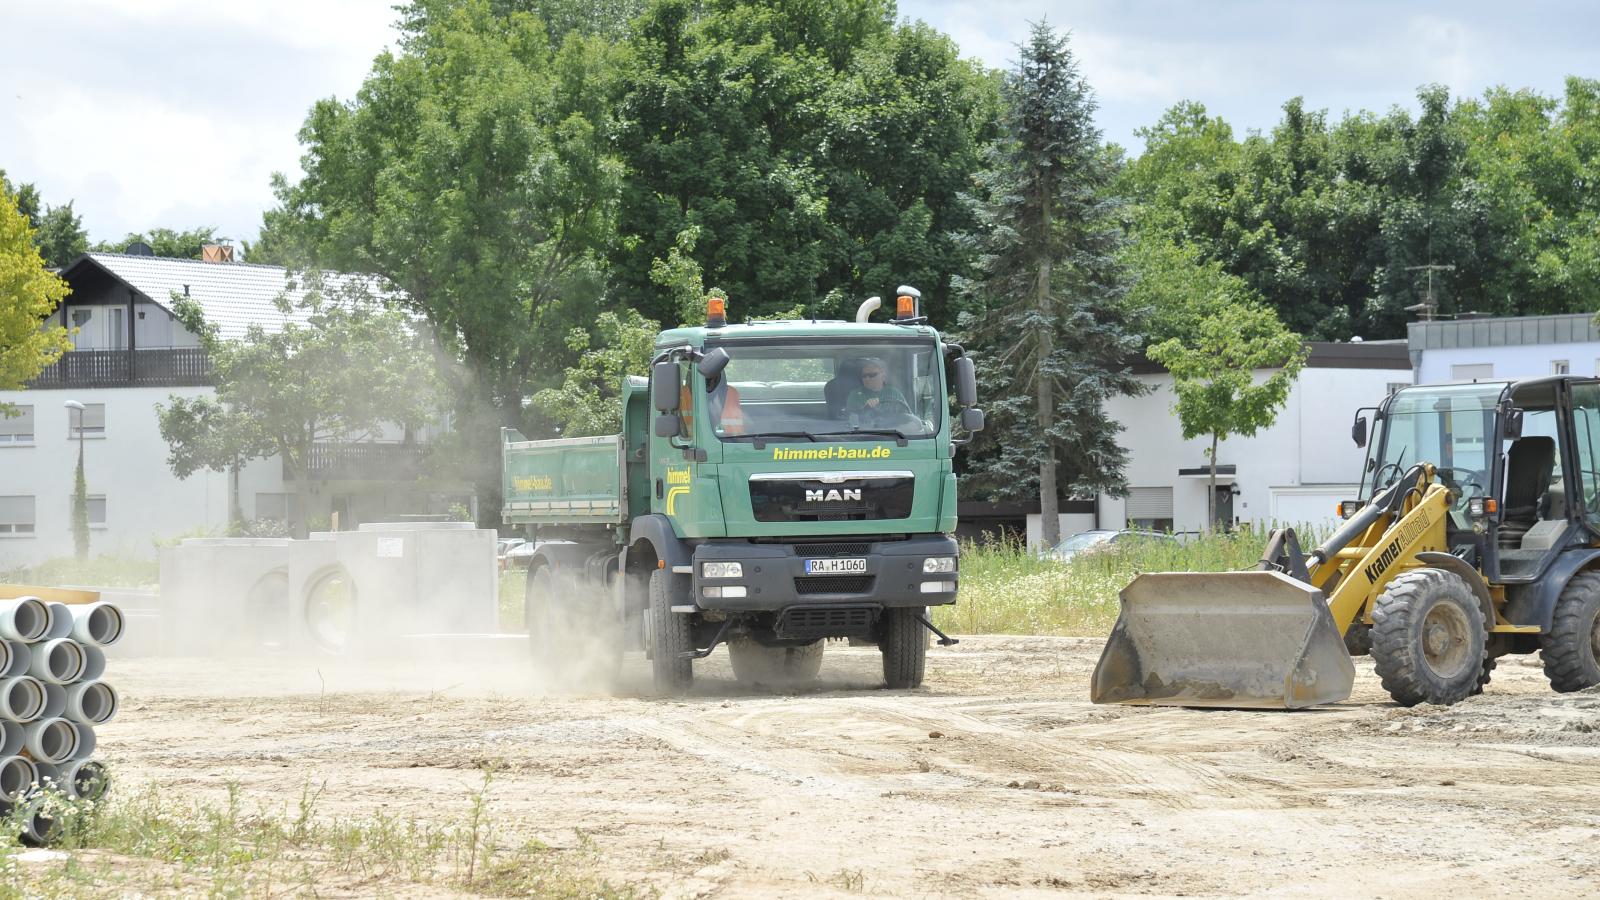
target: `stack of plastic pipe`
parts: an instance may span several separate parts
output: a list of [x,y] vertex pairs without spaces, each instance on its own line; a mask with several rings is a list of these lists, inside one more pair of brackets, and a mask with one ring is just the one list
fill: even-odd
[[70,798],[99,799],[108,786],[105,768],[93,758],[97,743],[95,728],[113,719],[120,705],[117,691],[103,679],[106,659],[102,648],[120,640],[126,620],[118,606],[105,602],[69,605],[26,596],[0,601],[0,812],[11,813],[20,803],[30,810],[21,817],[24,838],[36,843],[47,843],[55,823],[42,808],[48,792],[57,792]]

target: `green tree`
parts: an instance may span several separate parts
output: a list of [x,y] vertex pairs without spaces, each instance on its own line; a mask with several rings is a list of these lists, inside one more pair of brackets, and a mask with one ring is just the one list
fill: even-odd
[[62,268],[88,249],[87,235],[81,224],[81,217],[74,213],[72,201],[60,206],[44,206],[34,184],[22,184],[13,188],[7,179],[4,170],[0,168],[0,192],[13,194],[19,211],[27,218],[30,226],[34,231],[33,240],[47,267]]
[[1045,543],[1059,540],[1059,496],[1124,491],[1125,453],[1115,440],[1120,428],[1103,411],[1106,399],[1144,390],[1128,368],[1140,345],[1120,255],[1125,241],[1118,203],[1110,194],[1118,160],[1093,123],[1095,103],[1064,37],[1043,23],[1036,25],[1006,81],[1003,137],[990,152],[988,166],[979,177],[979,277],[963,284],[980,312],[965,312],[961,322],[988,395],[989,424],[969,465],[982,483],[1001,495],[1038,491]]
[[[1209,462],[1208,523],[1218,526],[1215,506],[1217,455],[1219,441],[1232,436],[1251,436],[1273,423],[1305,361],[1305,349],[1298,335],[1286,329],[1272,310],[1260,305],[1221,302],[1194,325],[1192,339],[1171,338],[1148,348],[1148,357],[1167,368],[1174,378],[1175,407],[1185,440],[1208,435],[1212,442],[1207,454]],[[1263,369],[1266,377],[1257,380]]]
[[675,299],[653,271],[695,233],[692,254],[707,283],[726,290],[736,319],[801,305],[815,315],[839,315],[854,309],[853,298],[914,282],[924,291],[924,309],[938,321],[954,319],[949,281],[971,262],[956,234],[972,230],[972,213],[961,197],[980,161],[981,146],[996,133],[997,85],[977,64],[963,60],[951,39],[921,24],[895,24],[893,4],[884,0],[840,0],[774,4],[736,0],[654,0],[637,22],[623,60],[617,145],[627,165],[617,242],[610,253],[615,291],[654,319],[676,319]]
[[559,387],[547,388],[534,395],[532,404],[559,426],[562,436],[573,437],[616,433],[622,420],[621,386],[625,376],[646,374],[649,370],[660,325],[632,310],[601,313],[595,325],[598,346],[587,329],[573,328],[567,336],[568,348],[580,354],[577,364],[566,370],[564,381]]
[[80,561],[88,560],[90,541],[87,486],[81,442],[75,470],[74,489],[71,516],[71,528],[74,544],[75,558]]
[[[66,329],[41,327],[69,292],[68,284],[48,270],[33,239],[34,235],[26,216],[18,210],[15,198],[10,192],[0,191],[0,390],[21,389],[71,346]],[[13,406],[0,402],[0,415],[13,416],[17,414]]]
[[381,53],[353,101],[323,100],[313,107],[301,132],[305,178],[296,184],[277,179],[280,207],[268,215],[270,251],[302,255],[320,268],[379,274],[403,292],[407,305],[428,320],[448,349],[467,364],[452,385],[467,477],[478,483],[480,515],[493,520],[499,508],[497,424],[538,432],[523,410],[523,398],[558,379],[561,366],[573,358],[563,339],[572,325],[593,320],[604,282],[602,251],[611,245],[621,168],[608,149],[613,51],[605,40],[576,33],[553,41],[540,17],[521,10],[502,15],[486,0],[414,4],[398,51]]
[[[437,361],[410,318],[400,311],[371,298],[369,286],[355,279],[329,283],[314,272],[305,274],[308,291],[298,308],[306,317],[304,324],[291,322],[275,333],[253,325],[242,340],[222,340],[195,302],[174,295],[174,313],[192,333],[198,334],[211,359],[216,385],[215,401],[188,401],[175,397],[157,409],[160,430],[170,449],[169,466],[181,478],[202,468],[235,470],[247,460],[277,455],[301,499],[306,495],[313,445],[330,442],[356,442],[376,437],[387,424],[412,430],[428,423],[442,408]],[[297,529],[304,521],[303,504],[294,512]],[[285,298],[279,304],[286,313],[294,309]]]
[[132,244],[141,241],[149,246],[156,257],[187,259],[201,259],[204,245],[229,242],[229,238],[218,236],[214,226],[203,226],[187,230],[176,230],[168,228],[154,228],[144,232],[130,233],[120,240],[98,242],[91,248],[97,252],[122,253]]

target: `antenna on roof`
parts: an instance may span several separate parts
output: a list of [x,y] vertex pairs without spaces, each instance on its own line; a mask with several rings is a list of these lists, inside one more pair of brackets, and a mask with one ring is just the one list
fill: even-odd
[[133,256],[140,256],[151,257],[155,256],[153,249],[149,244],[142,241],[136,241],[131,243],[125,248],[124,253]]

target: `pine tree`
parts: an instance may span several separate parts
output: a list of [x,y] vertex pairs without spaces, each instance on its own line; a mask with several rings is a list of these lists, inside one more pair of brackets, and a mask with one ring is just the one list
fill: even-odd
[[1092,121],[1096,105],[1090,88],[1081,76],[1065,36],[1039,22],[1005,82],[1002,136],[990,149],[974,202],[982,230],[976,235],[979,276],[961,284],[973,309],[962,315],[962,330],[977,359],[989,422],[970,464],[973,480],[999,497],[1039,492],[1044,542],[1059,540],[1058,497],[1124,491],[1125,452],[1115,441],[1121,428],[1103,412],[1107,398],[1144,391],[1127,366],[1140,347],[1135,311],[1127,298],[1127,277],[1117,259],[1126,237],[1110,187],[1120,162]]

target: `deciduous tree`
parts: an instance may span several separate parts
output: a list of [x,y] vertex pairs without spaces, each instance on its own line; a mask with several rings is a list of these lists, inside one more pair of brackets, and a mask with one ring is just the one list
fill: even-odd
[[[9,192],[0,191],[0,390],[22,388],[71,346],[64,328],[44,328],[43,324],[69,292],[68,284],[47,269],[33,239],[33,232],[25,215],[18,211],[15,199]],[[0,415],[16,415],[15,408],[0,402]]]

